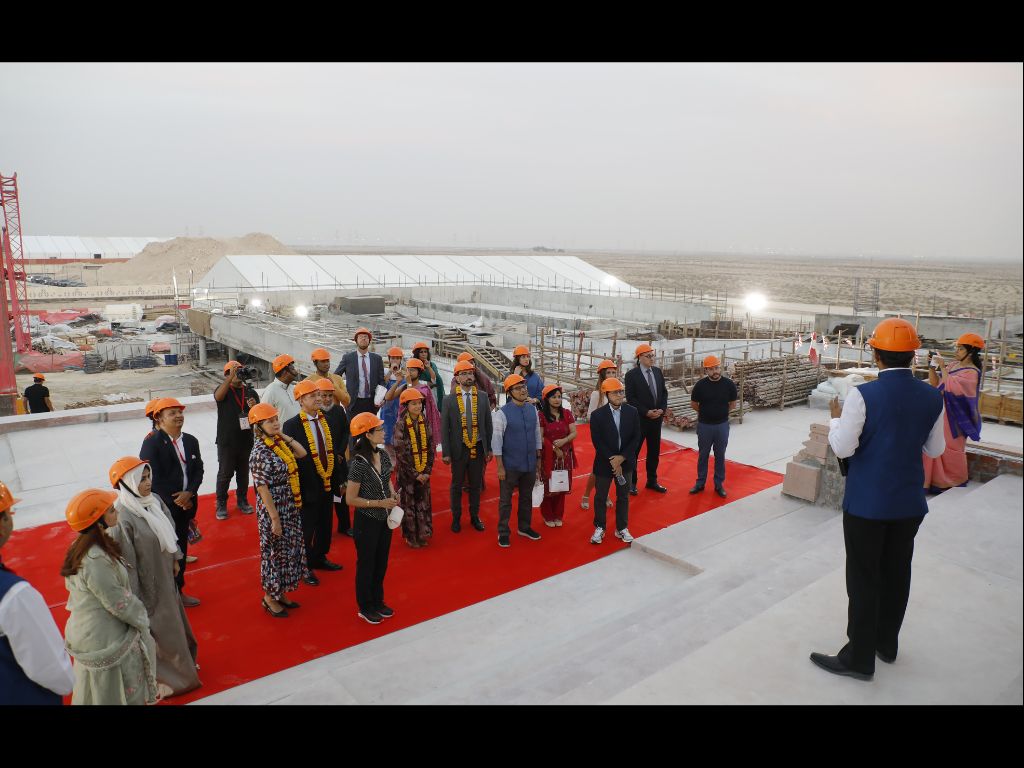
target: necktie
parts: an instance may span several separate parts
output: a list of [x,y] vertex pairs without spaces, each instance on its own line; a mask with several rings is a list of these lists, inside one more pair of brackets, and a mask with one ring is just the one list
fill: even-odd
[[613,411],[613,420],[617,433],[617,450],[621,450],[621,433],[620,424],[621,412],[618,408]]
[[362,398],[369,397],[369,377],[365,355],[361,355],[361,361],[363,377],[364,381]]
[[318,420],[314,418],[309,419],[317,437],[318,451],[321,461],[325,467],[327,462],[326,447],[320,426]]
[[657,404],[658,397],[657,392],[657,388],[655,384],[651,368],[647,368],[645,369],[648,382],[655,404]]

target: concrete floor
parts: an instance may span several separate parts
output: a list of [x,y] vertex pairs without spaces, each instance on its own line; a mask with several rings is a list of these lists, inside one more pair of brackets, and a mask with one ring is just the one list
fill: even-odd
[[[895,665],[879,665],[873,683],[835,678],[815,668],[806,657],[812,650],[834,652],[845,642],[845,595],[840,514],[785,497],[775,487],[637,540],[630,549],[464,609],[203,699],[197,704],[244,703],[1022,703],[1022,635],[1022,482],[1007,476],[935,497],[918,539],[913,592]],[[107,468],[116,457],[136,452],[147,428],[140,418],[0,435],[0,475],[24,501],[17,507],[19,529],[62,519],[65,499],[85,485],[104,485]],[[757,410],[731,429],[730,459],[781,472],[807,436],[809,423],[826,420],[826,412],[798,406],[785,411]],[[188,410],[185,430],[197,435],[208,464],[202,492],[212,492],[215,472],[214,411]],[[985,423],[985,441],[1021,447],[1021,428]],[[672,494],[686,491],[690,478],[662,478]],[[695,448],[695,433],[669,433],[667,438]]]

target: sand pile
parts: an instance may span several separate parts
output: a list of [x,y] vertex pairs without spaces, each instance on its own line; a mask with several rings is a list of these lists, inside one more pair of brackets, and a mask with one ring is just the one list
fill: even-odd
[[192,283],[198,282],[221,257],[228,255],[267,254],[292,254],[296,253],[269,235],[258,233],[251,233],[239,238],[191,238],[181,237],[159,243],[151,243],[129,262],[104,266],[99,273],[99,281],[107,285],[125,285],[170,284],[174,270],[180,285],[187,285],[189,269],[193,270]]

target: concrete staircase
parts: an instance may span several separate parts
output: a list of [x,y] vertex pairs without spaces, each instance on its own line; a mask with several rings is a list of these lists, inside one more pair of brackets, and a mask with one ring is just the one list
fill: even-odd
[[462,610],[205,699],[207,703],[1022,703],[1021,478],[1002,476],[984,485],[952,490],[930,501],[931,511],[919,534],[912,596],[896,665],[879,664],[872,684],[832,677],[818,670],[806,658],[811,650],[834,652],[845,642],[844,552],[840,512],[812,506],[769,489],[639,539],[628,550]]

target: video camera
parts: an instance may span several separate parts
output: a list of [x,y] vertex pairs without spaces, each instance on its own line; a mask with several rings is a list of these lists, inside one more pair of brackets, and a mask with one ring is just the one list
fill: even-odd
[[237,378],[243,381],[248,381],[259,378],[259,370],[254,366],[249,366],[247,365],[236,368],[236,374]]

